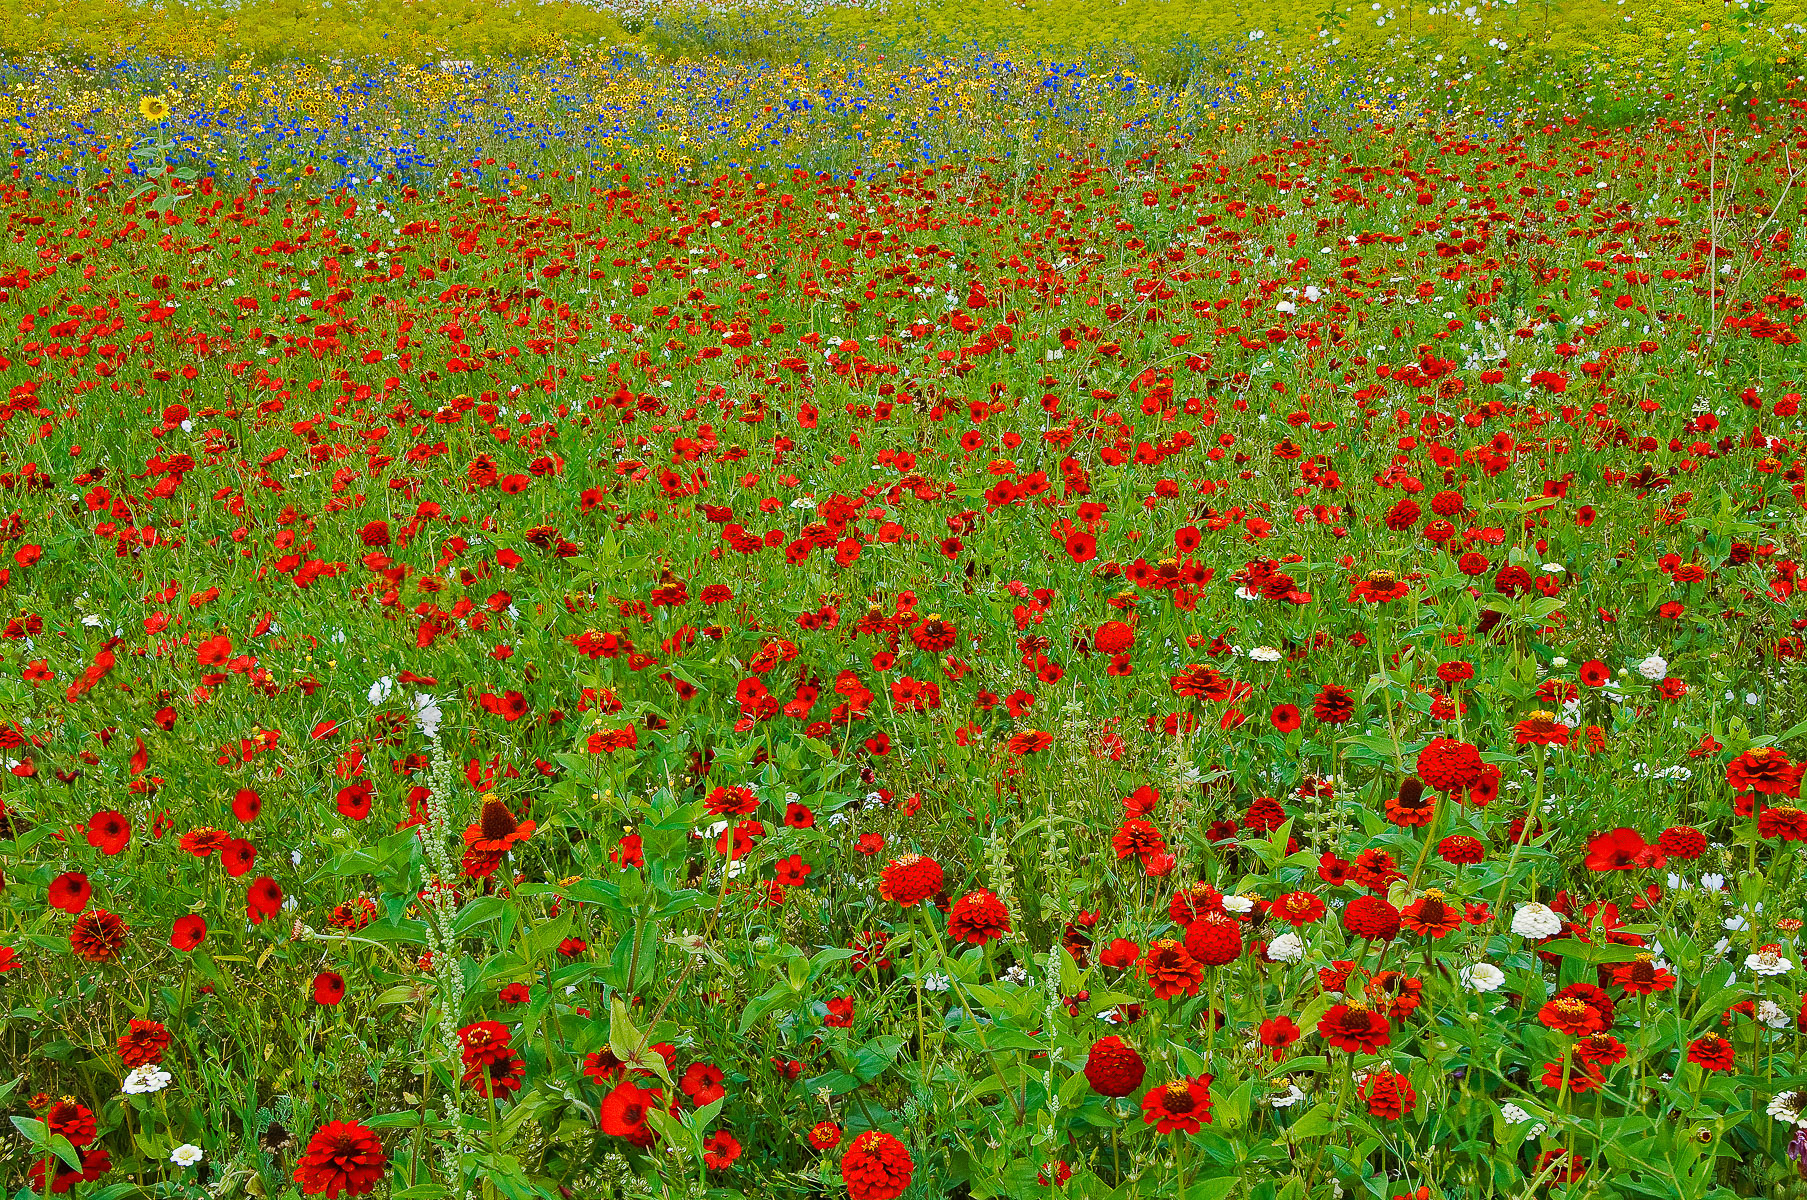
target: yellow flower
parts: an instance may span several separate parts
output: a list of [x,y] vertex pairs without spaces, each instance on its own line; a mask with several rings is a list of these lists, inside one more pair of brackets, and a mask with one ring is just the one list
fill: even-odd
[[146,96],[141,99],[139,106],[141,117],[148,121],[161,121],[168,117],[169,111],[169,105],[162,96]]

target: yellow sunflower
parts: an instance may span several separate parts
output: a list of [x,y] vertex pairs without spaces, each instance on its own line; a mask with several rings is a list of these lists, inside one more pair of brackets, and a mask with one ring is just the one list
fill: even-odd
[[139,106],[141,117],[148,121],[156,122],[164,120],[169,114],[170,109],[166,100],[161,96],[146,96],[141,99]]

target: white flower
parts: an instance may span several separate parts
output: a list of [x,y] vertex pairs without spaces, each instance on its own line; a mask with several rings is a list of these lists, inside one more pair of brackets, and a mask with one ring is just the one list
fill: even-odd
[[368,702],[373,705],[380,705],[384,703],[392,692],[396,682],[394,678],[386,676],[379,679],[372,684],[367,695]]
[[1282,313],[1292,313],[1296,311],[1295,306],[1291,301],[1283,300],[1276,305],[1276,311]]
[[1020,965],[1013,965],[1005,971],[1004,978],[1007,982],[1020,985],[1026,985],[1031,981],[1028,971]]
[[813,499],[806,497],[799,497],[791,502],[790,507],[797,509],[815,509],[816,503]]
[[[1501,1106],[1501,1116],[1508,1124],[1517,1125],[1533,1120],[1532,1115],[1515,1104],[1507,1103]],[[1541,1122],[1537,1122],[1528,1133],[1528,1138],[1540,1137],[1547,1127]]]
[[1246,914],[1254,909],[1254,901],[1245,896],[1239,895],[1230,895],[1223,898],[1222,905],[1227,912],[1238,915]]
[[1285,1092],[1269,1097],[1269,1105],[1275,1109],[1292,1107],[1305,1099],[1305,1093],[1294,1084],[1289,1083]]
[[1772,976],[1785,974],[1793,968],[1792,962],[1773,949],[1765,948],[1746,957],[1745,964],[1747,969],[1761,976]]
[[1489,963],[1482,962],[1463,968],[1460,974],[1463,986],[1478,993],[1487,993],[1500,989],[1507,978],[1501,969]]
[[1720,891],[1725,889],[1725,877],[1721,874],[1710,874],[1703,874],[1700,880],[1700,886],[1706,891]]
[[200,1147],[192,1144],[184,1144],[177,1147],[171,1152],[169,1161],[183,1168],[193,1166],[201,1161],[203,1157],[203,1152]]
[[147,1064],[135,1068],[127,1075],[122,1085],[122,1093],[130,1095],[140,1095],[158,1092],[170,1084],[174,1076],[154,1064]]
[[443,715],[437,698],[429,694],[416,695],[414,700],[415,718],[424,737],[431,739],[435,737]]
[[1249,651],[1249,658],[1254,661],[1266,663],[1279,661],[1282,657],[1281,651],[1275,648],[1263,646],[1256,646]]
[[931,973],[924,977],[921,984],[923,990],[938,993],[947,991],[951,985],[951,981],[949,977],[943,974]]
[[1566,569],[1562,564],[1556,563],[1546,563],[1541,565],[1541,571],[1545,573],[1554,574],[1566,574]]
[[1771,1028],[1779,1029],[1787,1026],[1790,1022],[1790,1017],[1782,1008],[1773,1001],[1765,999],[1759,1002],[1756,1008],[1756,1016],[1758,1020]]
[[1520,905],[1514,915],[1510,928],[1513,933],[1526,938],[1542,938],[1554,936],[1562,930],[1562,919],[1547,906],[1533,902]]
[[1645,678],[1652,681],[1659,681],[1666,677],[1668,666],[1667,661],[1657,654],[1652,654],[1637,664],[1635,670]]
[[1305,947],[1301,937],[1295,932],[1288,932],[1278,936],[1268,943],[1267,955],[1271,962],[1291,963],[1300,961],[1305,956]]
[[1807,1126],[1807,1097],[1807,1093],[1792,1091],[1786,1091],[1776,1095],[1769,1103],[1766,1110],[1769,1116],[1777,1120],[1800,1126]]

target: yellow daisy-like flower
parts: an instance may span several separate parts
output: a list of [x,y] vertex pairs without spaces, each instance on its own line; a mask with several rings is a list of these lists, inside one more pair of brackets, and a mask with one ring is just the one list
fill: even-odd
[[163,121],[168,115],[170,110],[167,101],[161,96],[146,96],[141,99],[139,109],[141,116],[148,121]]

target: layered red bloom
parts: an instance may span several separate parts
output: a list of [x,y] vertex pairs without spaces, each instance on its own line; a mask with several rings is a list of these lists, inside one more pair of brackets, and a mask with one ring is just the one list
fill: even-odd
[[117,1045],[123,1064],[130,1068],[162,1062],[163,1054],[170,1042],[170,1035],[165,1026],[158,1022],[134,1018],[130,1020],[127,1032],[117,1038]]
[[1762,809],[1758,814],[1758,834],[1765,839],[1788,841],[1807,841],[1807,811],[1791,806]]
[[1427,786],[1438,791],[1449,792],[1471,788],[1481,777],[1484,766],[1477,749],[1472,745],[1458,740],[1439,737],[1431,740],[1417,756],[1415,767],[1416,776]]
[[1514,725],[1515,739],[1516,744],[1564,747],[1568,745],[1572,731],[1570,727],[1556,720],[1553,713],[1541,710],[1533,712]]
[[1355,898],[1344,908],[1341,919],[1344,927],[1352,936],[1377,941],[1388,941],[1398,934],[1401,927],[1401,914],[1391,904],[1377,896],[1363,895]]
[[1084,1074],[1092,1089],[1102,1095],[1116,1097],[1127,1096],[1140,1087],[1146,1072],[1145,1062],[1135,1049],[1114,1035],[1108,1035],[1095,1042],[1091,1048],[1084,1069]]
[[1316,1032],[1336,1048],[1349,1053],[1376,1053],[1380,1047],[1390,1043],[1390,1027],[1385,1018],[1364,1006],[1345,1004],[1331,1006],[1320,1020]]
[[841,1160],[841,1174],[850,1200],[889,1200],[902,1194],[910,1186],[914,1165],[907,1147],[893,1135],[877,1130],[869,1130],[854,1138]]
[[1657,844],[1658,850],[1669,857],[1690,861],[1697,859],[1707,850],[1707,840],[1701,832],[1689,826],[1675,826],[1666,829],[1660,834]]
[[330,1200],[341,1195],[358,1196],[373,1191],[386,1174],[388,1158],[374,1132],[360,1123],[333,1121],[320,1127],[311,1138],[292,1175],[305,1195],[324,1195]]
[[93,963],[103,963],[114,961],[126,942],[127,927],[120,917],[104,909],[96,909],[82,913],[78,918],[70,935],[71,950],[77,957]]
[[1463,913],[1446,902],[1441,893],[1434,889],[1406,906],[1401,912],[1401,925],[1417,935],[1435,938],[1441,938],[1461,927],[1464,921]]
[[1706,1034],[1688,1043],[1686,1055],[1687,1061],[1697,1064],[1707,1071],[1722,1072],[1735,1069],[1735,1048],[1731,1042],[1716,1034]]
[[1262,1046],[1271,1050],[1274,1061],[1281,1061],[1286,1048],[1297,1042],[1302,1035],[1302,1031],[1291,1016],[1282,1015],[1264,1020],[1259,1027],[1257,1032],[1258,1040]]
[[907,854],[887,864],[881,873],[879,891],[881,896],[908,908],[939,893],[944,883],[944,870],[933,858],[915,854]]
[[1157,1133],[1179,1132],[1198,1133],[1204,1123],[1211,1123],[1213,1102],[1210,1092],[1211,1073],[1191,1077],[1183,1077],[1149,1089],[1141,1100],[1145,1123],[1155,1124]]
[[79,1148],[93,1142],[97,1135],[97,1120],[93,1111],[67,1096],[51,1104],[44,1114],[44,1121],[50,1133],[59,1134],[68,1139],[72,1146]]
[[1297,928],[1320,919],[1327,911],[1323,900],[1311,892],[1292,892],[1281,896],[1270,905],[1269,914],[1292,925]]
[[1339,685],[1325,684],[1313,700],[1313,716],[1321,724],[1340,725],[1350,720],[1354,712],[1354,700],[1349,690]]
[[1803,772],[1807,772],[1807,762],[1793,764],[1785,752],[1776,746],[1748,749],[1726,765],[1726,780],[1735,792],[1755,791],[1760,794],[1798,798]]
[[1358,1094],[1365,1104],[1369,1115],[1376,1118],[1391,1121],[1410,1115],[1415,1109],[1417,1094],[1407,1079],[1389,1068],[1385,1068],[1370,1073],[1361,1085]]
[[990,891],[981,889],[967,894],[954,902],[948,911],[947,924],[948,935],[955,941],[982,946],[1008,933],[1011,928],[1009,912],[1001,900]]
[[1202,978],[1202,967],[1180,943],[1172,939],[1163,939],[1153,944],[1142,959],[1142,966],[1156,997],[1163,999],[1176,995],[1197,995]]
[[1579,999],[1571,997],[1546,1002],[1539,1011],[1539,1019],[1548,1027],[1562,1033],[1577,1037],[1602,1031],[1603,1025],[1599,1014],[1595,1009]]
[[1221,966],[1234,961],[1241,955],[1243,948],[1242,926],[1235,920],[1225,915],[1213,913],[1189,925],[1183,942],[1187,952],[1204,966]]
[[1485,844],[1478,839],[1471,836],[1458,834],[1446,837],[1437,844],[1438,855],[1446,862],[1455,865],[1469,865],[1483,861],[1485,857]]

